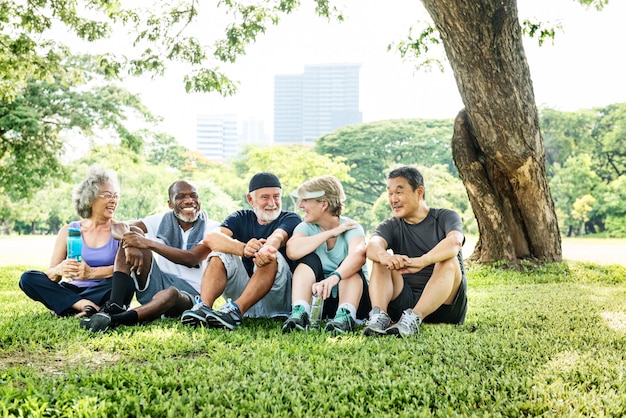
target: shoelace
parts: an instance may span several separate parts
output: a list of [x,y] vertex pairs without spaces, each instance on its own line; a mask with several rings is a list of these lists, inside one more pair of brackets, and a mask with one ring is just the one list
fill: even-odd
[[398,320],[398,325],[401,326],[408,328],[412,333],[417,333],[418,331],[418,327],[419,317],[413,317],[415,316],[409,314],[403,313],[399,321]]
[[344,309],[340,309],[336,314],[334,320],[334,322],[348,322],[351,315],[350,315],[349,311],[348,311]]
[[379,313],[379,314],[372,315],[374,316],[368,321],[368,325],[377,325],[383,328],[387,327],[389,325],[389,321],[388,321],[386,316],[382,313]]
[[297,305],[294,309],[292,313],[292,317],[294,318],[301,319],[306,311],[305,310],[303,306],[299,305]]
[[237,308],[232,302],[231,299],[228,299],[226,304],[224,304],[220,310],[220,312],[229,314],[235,312],[236,312]]

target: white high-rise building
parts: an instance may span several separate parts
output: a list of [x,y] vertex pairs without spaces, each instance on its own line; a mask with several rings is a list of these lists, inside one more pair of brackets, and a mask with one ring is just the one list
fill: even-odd
[[314,140],[323,135],[345,126],[362,122],[362,113],[359,109],[359,77],[360,65],[354,64],[329,64],[325,65],[309,65],[304,67],[304,73],[292,75],[276,75],[274,90],[274,144],[297,143],[312,144]]
[[236,155],[239,150],[239,141],[236,116],[231,114],[225,115],[198,115],[196,126],[196,138],[197,150],[210,160],[220,162]]

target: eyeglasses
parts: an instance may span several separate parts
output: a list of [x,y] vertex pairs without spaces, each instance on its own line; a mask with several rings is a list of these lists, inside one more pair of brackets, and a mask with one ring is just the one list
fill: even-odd
[[112,194],[110,193],[105,193],[97,195],[100,198],[105,199],[109,201],[119,200],[121,196],[117,193]]

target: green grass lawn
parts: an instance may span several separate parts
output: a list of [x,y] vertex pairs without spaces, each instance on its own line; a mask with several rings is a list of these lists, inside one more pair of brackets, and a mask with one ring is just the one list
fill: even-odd
[[80,329],[76,318],[59,319],[51,317],[44,307],[27,299],[16,285],[24,266],[0,267],[0,416],[66,417],[151,416],[193,417],[198,416],[314,416],[318,417],[403,416],[625,416],[626,408],[626,266],[581,263],[563,263],[531,271],[508,271],[474,267],[469,269],[469,309],[465,325],[423,325],[419,337],[405,340],[393,338],[364,338],[361,334],[333,337],[317,332],[281,335],[279,321],[245,319],[243,327],[233,332],[184,328],[175,320],[161,320],[146,326],[121,327],[102,335],[92,335]]

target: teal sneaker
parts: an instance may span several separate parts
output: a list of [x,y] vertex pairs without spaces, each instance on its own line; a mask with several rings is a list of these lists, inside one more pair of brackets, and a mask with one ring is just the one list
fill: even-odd
[[342,334],[348,332],[352,332],[356,324],[349,311],[344,308],[339,308],[334,318],[326,324],[325,331],[334,333],[338,334]]
[[282,327],[282,333],[288,333],[294,330],[302,331],[306,331],[310,323],[309,317],[303,305],[295,305],[292,310],[290,317],[285,321]]

